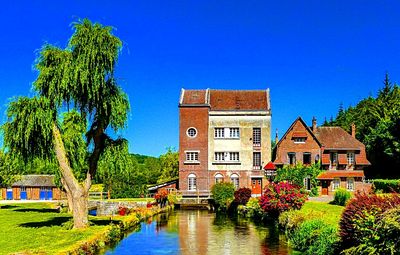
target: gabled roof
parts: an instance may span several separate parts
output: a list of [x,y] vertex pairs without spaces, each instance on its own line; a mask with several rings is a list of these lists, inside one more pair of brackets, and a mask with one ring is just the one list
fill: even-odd
[[56,187],[55,183],[54,182],[54,175],[23,175],[20,180],[12,184],[12,187],[18,186],[35,187]]
[[276,170],[276,168],[275,164],[271,161],[266,165],[265,165],[263,169],[266,170]]
[[[321,145],[321,144],[310,128],[307,125],[301,117],[299,116],[291,125],[287,130],[283,136],[282,137],[277,144],[277,146],[281,143],[282,139],[283,141],[284,139],[293,128],[296,123],[297,122],[299,121],[305,128],[308,133],[313,137],[320,147]],[[304,136],[303,132],[295,132],[298,133],[303,133],[301,134],[302,136],[300,137],[304,137]]]
[[316,132],[314,133],[317,138],[325,149],[335,149],[356,150],[361,150],[364,146],[362,143],[352,136],[350,134],[340,127],[328,127],[322,126],[324,127],[317,127]]
[[270,104],[269,89],[265,90],[209,90],[211,89],[203,90],[188,90],[182,89],[180,99],[179,106],[208,106],[213,111],[270,111]]

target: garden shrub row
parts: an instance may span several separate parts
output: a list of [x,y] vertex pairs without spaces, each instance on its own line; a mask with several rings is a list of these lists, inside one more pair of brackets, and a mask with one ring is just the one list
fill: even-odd
[[400,179],[384,180],[386,179],[375,179],[377,180],[373,180],[373,183],[372,188],[375,193],[390,193],[394,192],[396,193],[400,193]]

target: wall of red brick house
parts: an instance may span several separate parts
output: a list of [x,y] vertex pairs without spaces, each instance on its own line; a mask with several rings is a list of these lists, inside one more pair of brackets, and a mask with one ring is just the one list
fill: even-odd
[[223,177],[223,181],[226,182],[231,182],[231,175],[236,173],[239,177],[239,186],[240,188],[244,187],[252,189],[251,188],[251,177],[262,177],[262,188],[263,190],[267,183],[267,180],[264,176],[264,172],[261,170],[253,170],[245,171],[241,170],[235,171],[230,171],[221,170],[217,171],[209,171],[209,185],[210,191],[212,187],[216,182],[216,180],[215,176],[220,173]]
[[[208,123],[208,117],[209,107],[179,107],[179,114],[180,123],[179,130],[179,187],[181,191],[186,191],[188,188],[188,174],[195,174],[196,178],[197,190],[208,190]],[[189,150],[199,151],[199,164],[185,164],[185,151],[191,151]],[[187,130],[191,127],[195,128],[197,131],[196,137],[192,138],[187,135]]]
[[[287,152],[292,152],[296,153],[296,162],[303,162],[303,152],[311,152],[311,163],[315,162],[315,157],[320,154],[320,149],[319,145],[312,135],[310,134],[301,122],[302,121],[297,121],[294,125],[292,129],[288,131],[287,135],[281,140],[278,146],[276,154],[276,158],[281,160],[285,164],[289,164]],[[294,132],[300,132],[308,134],[304,143],[295,143],[292,138]]]

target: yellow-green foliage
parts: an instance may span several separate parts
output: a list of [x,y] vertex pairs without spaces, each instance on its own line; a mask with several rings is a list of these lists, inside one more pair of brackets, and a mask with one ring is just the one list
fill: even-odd
[[92,184],[91,189],[90,187],[90,192],[103,192],[103,186],[105,185],[101,184]]

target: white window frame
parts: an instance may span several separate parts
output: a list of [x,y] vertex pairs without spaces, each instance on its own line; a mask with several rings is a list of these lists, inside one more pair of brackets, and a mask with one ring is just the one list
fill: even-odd
[[347,155],[347,161],[348,165],[354,165],[355,159],[355,153],[353,152],[348,152]]
[[201,162],[199,160],[199,151],[185,151],[185,163],[197,163]]
[[[198,133],[197,129],[193,127],[189,127],[186,132],[187,136],[191,138],[195,138],[196,137]],[[192,130],[194,131],[194,135],[191,135],[190,132]]]
[[355,182],[354,178],[347,178],[346,182],[346,186],[347,190],[352,191],[356,190],[355,189]]
[[[330,152],[330,162],[331,166],[337,166],[338,164],[338,152]],[[332,160],[333,158],[334,160],[334,161]],[[333,155],[335,156],[332,156]]]
[[234,128],[229,128],[229,138],[238,139],[240,138],[240,128],[236,127],[232,127]]
[[215,152],[214,155],[214,161],[217,162],[225,162],[229,163],[236,162],[240,162],[240,153],[238,152]]
[[239,176],[236,174],[232,174],[230,177],[231,181],[235,187],[235,189],[239,189]]
[[[304,187],[307,191],[311,191],[312,187],[311,182],[311,178],[310,176],[306,176],[303,180]],[[308,184],[310,184],[309,187],[310,185],[310,189],[307,188]]]
[[221,174],[219,173],[214,176],[215,182],[216,183],[220,183],[224,181],[224,176]]
[[197,189],[197,179],[196,175],[192,173],[188,175],[188,190],[191,191],[196,191]]
[[[340,178],[334,178],[332,181],[332,191],[336,191],[339,187],[340,189],[340,185],[341,181]],[[337,184],[336,182],[337,180]]]
[[302,137],[295,137],[297,138],[293,138],[295,144],[304,144],[306,140],[306,138]]
[[253,146],[261,146],[261,139],[262,141],[261,136],[262,138],[261,133],[262,132],[260,127],[254,127],[253,130]]
[[217,127],[214,130],[214,138],[225,138],[225,128]]
[[[253,169],[261,169],[261,152],[253,152]],[[255,155],[259,155],[259,157],[257,161],[256,162],[256,158]]]

